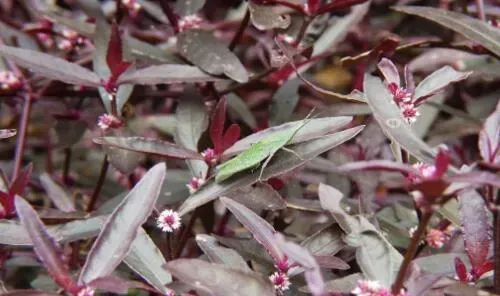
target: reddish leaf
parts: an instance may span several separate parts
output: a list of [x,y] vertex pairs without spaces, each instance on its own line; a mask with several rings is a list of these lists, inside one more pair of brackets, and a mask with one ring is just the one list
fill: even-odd
[[225,123],[227,106],[227,102],[224,96],[218,103],[215,109],[211,120],[210,129],[210,135],[216,154],[219,154],[223,152],[223,135]]
[[488,260],[488,261],[484,263],[481,267],[476,270],[473,269],[474,273],[474,275],[478,278],[479,278],[484,274],[494,269],[494,263],[492,260]]
[[450,163],[450,159],[449,155],[445,150],[441,149],[440,149],[435,158],[435,166],[436,170],[433,177],[438,178],[442,177],[446,172],[448,169]]
[[276,263],[281,262],[285,259],[283,252],[279,246],[276,238],[274,228],[266,221],[251,210],[235,201],[221,196],[220,200],[231,212],[238,220],[253,236],[259,243],[263,245],[276,262]]
[[123,60],[123,46],[120,32],[117,24],[113,24],[111,29],[111,33],[108,45],[106,56],[106,61],[111,72],[108,83],[109,83],[114,87],[117,80],[129,67],[132,64]]
[[24,195],[24,191],[28,184],[30,176],[32,172],[33,166],[31,162],[29,165],[25,167],[13,181],[10,186],[9,191],[11,194],[16,195],[16,194],[21,196]]
[[232,124],[227,130],[224,135],[222,142],[222,151],[224,151],[233,145],[239,139],[240,135],[240,128],[238,124]]
[[15,202],[19,217],[23,226],[26,230],[33,244],[35,252],[43,263],[48,272],[58,285],[59,285],[69,292],[75,291],[75,289],[78,289],[76,283],[70,275],[68,266],[66,264],[63,259],[63,253],[56,241],[49,233],[37,214],[30,204],[22,198],[16,195]]
[[150,169],[126,196],[109,217],[103,226],[102,230],[89,253],[86,261],[82,269],[79,280],[79,284],[88,284],[94,280],[104,276],[109,276],[131,250],[133,242],[137,235],[141,226],[146,220],[151,213],[158,198],[166,173],[166,167],[164,163],[159,163]]
[[454,261],[455,266],[455,270],[458,277],[460,281],[468,282],[468,273],[465,265],[462,260],[458,257],[456,257]]
[[459,212],[464,239],[465,249],[471,262],[473,269],[477,270],[486,263],[488,257],[488,253],[490,245],[490,237],[487,207],[481,195],[476,191],[472,189],[467,190],[463,190],[458,194]]
[[111,28],[111,33],[108,45],[108,48],[106,56],[106,61],[110,69],[113,74],[115,73],[119,66],[123,61],[123,57],[122,42],[120,33],[118,25],[114,23]]

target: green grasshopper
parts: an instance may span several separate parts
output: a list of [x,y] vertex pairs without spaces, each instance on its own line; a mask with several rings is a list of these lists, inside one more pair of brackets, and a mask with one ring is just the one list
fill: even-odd
[[259,165],[264,160],[265,160],[260,171],[259,179],[260,181],[265,168],[276,152],[282,149],[289,152],[302,159],[297,153],[284,147],[289,143],[300,129],[309,122],[311,113],[315,110],[313,109],[308,115],[303,123],[294,128],[276,133],[271,136],[260,141],[253,145],[249,148],[232,159],[220,165],[216,169],[216,174],[215,181],[219,183],[240,172]]

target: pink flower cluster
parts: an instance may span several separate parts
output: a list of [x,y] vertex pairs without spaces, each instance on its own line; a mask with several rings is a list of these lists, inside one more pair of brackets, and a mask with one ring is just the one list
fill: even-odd
[[189,188],[188,189],[190,194],[192,194],[198,190],[205,182],[205,180],[201,178],[193,177],[188,184],[185,185]]
[[10,71],[1,71],[0,74],[0,89],[4,91],[15,91],[21,88],[23,84],[20,78],[12,72]]
[[136,0],[121,0],[122,5],[126,8],[128,9],[129,14],[132,18],[137,16],[140,11],[142,8],[141,4]]
[[420,113],[415,103],[413,96],[414,85],[413,78],[407,67],[405,67],[405,88],[401,84],[401,79],[395,65],[388,59],[384,58],[378,63],[378,68],[383,74],[388,89],[393,96],[393,100],[397,105],[406,121],[410,124],[414,123],[420,115]]
[[393,295],[390,290],[380,285],[377,281],[365,280],[359,280],[354,290],[351,291],[352,294],[360,296],[406,296],[406,294],[403,290],[399,293],[397,295]]
[[122,121],[115,116],[110,114],[104,114],[100,116],[99,116],[97,125],[104,131],[106,131],[111,128],[112,129],[120,127],[123,123]]

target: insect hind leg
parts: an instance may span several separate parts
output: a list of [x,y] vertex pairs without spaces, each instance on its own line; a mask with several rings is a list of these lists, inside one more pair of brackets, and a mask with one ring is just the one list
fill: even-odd
[[293,154],[302,161],[304,161],[304,158],[302,157],[296,152],[295,151],[285,147],[282,147],[283,150]]

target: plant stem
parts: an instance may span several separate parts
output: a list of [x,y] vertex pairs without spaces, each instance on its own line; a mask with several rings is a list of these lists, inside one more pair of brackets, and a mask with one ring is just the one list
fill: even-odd
[[484,7],[484,1],[482,0],[476,0],[477,11],[479,19],[482,21],[486,21],[486,17]]
[[32,103],[32,97],[31,93],[27,93],[24,103],[21,120],[19,130],[18,140],[16,146],[14,165],[12,176],[12,181],[16,178],[21,168],[24,151],[28,124],[31,111]]
[[189,221],[187,225],[184,228],[181,235],[180,234],[179,245],[178,243],[177,248],[175,251],[175,257],[173,258],[179,258],[182,253],[183,248],[184,248],[195,221],[198,216],[197,212],[199,211],[195,210],[191,216]]
[[250,13],[248,9],[247,10],[244,17],[239,26],[238,29],[230,43],[229,48],[232,52],[236,46],[239,42],[242,36],[244,31],[248,25],[250,18]]
[[313,19],[313,18],[306,16],[305,16],[301,25],[299,32],[295,41],[294,40],[294,45],[297,46],[298,46],[303,39],[309,25]]
[[487,186],[487,195],[489,202],[494,203],[495,207],[493,211],[493,242],[494,250],[493,248],[494,266],[494,282],[493,291],[496,293],[500,293],[500,214],[499,210],[500,202],[500,198],[494,196],[495,194],[495,188],[492,186]]
[[64,149],[65,158],[64,163],[63,170],[63,174],[62,179],[64,184],[67,185],[69,184],[69,175],[71,159],[72,151],[70,147]]
[[177,16],[173,11],[170,6],[167,2],[166,0],[160,0],[159,3],[161,7],[167,18],[171,24],[174,31],[176,35],[179,33],[178,21],[178,17]]
[[404,281],[409,268],[410,264],[413,259],[415,255],[420,241],[426,230],[427,225],[429,222],[434,212],[425,211],[420,219],[418,227],[413,236],[409,246],[406,252],[402,263],[399,270],[395,281],[392,287],[392,295],[398,295],[403,287]]
[[94,189],[90,202],[87,207],[86,211],[88,212],[92,212],[94,210],[98,197],[100,193],[105,180],[105,176],[106,176],[109,165],[109,163],[107,159],[107,156],[105,156],[102,165],[98,181],[95,188]]

